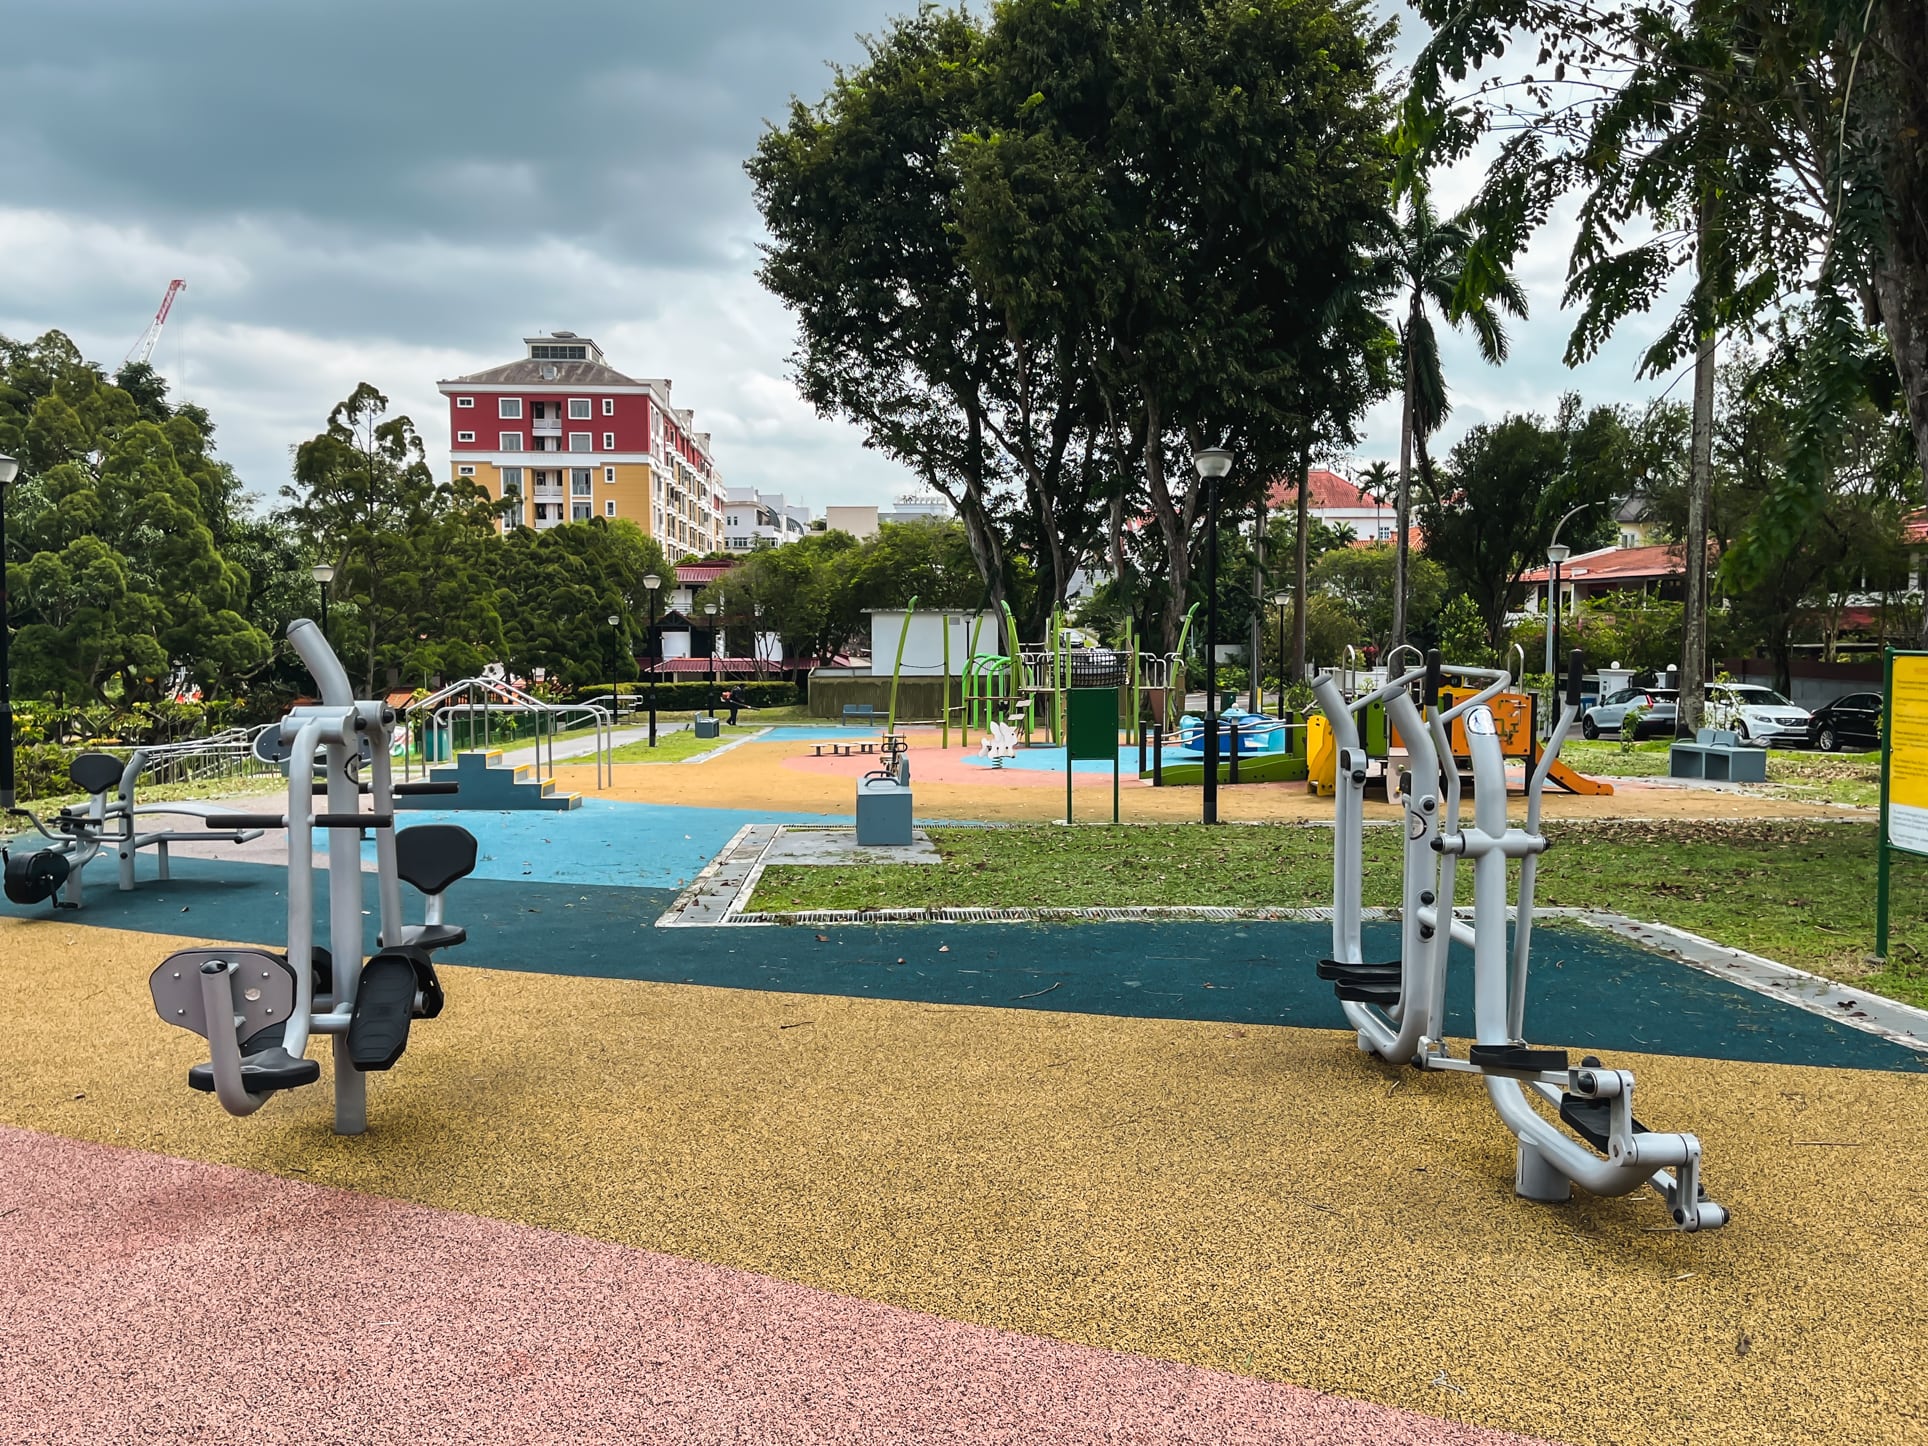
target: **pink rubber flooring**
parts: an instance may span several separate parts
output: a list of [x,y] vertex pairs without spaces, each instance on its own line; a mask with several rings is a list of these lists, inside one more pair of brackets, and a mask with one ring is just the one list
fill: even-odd
[[25,1443],[585,1443],[1354,1443],[1522,1443],[1522,1439],[1226,1374],[976,1327],[635,1249],[244,1172],[0,1127],[0,1442]]

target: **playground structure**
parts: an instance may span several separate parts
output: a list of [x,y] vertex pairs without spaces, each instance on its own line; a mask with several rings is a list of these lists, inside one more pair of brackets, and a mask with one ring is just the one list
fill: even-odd
[[[1064,746],[1070,691],[1091,685],[1129,688],[1128,718],[1135,737],[1142,728],[1147,698],[1154,699],[1158,719],[1172,717],[1175,696],[1182,705],[1186,676],[1184,650],[1199,603],[1187,610],[1175,650],[1167,654],[1143,650],[1128,618],[1123,646],[1109,649],[1079,646],[1064,609],[1053,609],[1045,642],[1033,647],[1021,642],[1015,618],[1007,603],[1000,606],[1005,652],[985,652],[981,648],[984,614],[978,614],[971,633],[971,656],[962,663],[960,704],[943,708],[944,747],[948,747],[949,724],[957,719],[966,748],[973,728],[988,733],[994,723],[1006,724],[1018,734],[1021,746]],[[945,675],[949,677],[948,635],[946,631]]]
[[[1359,743],[1369,775],[1375,772],[1385,788],[1387,801],[1397,803],[1400,789],[1393,753],[1407,750],[1404,737],[1382,701],[1376,701],[1383,693],[1348,660],[1346,667],[1323,676],[1340,698],[1356,704]],[[1485,707],[1496,729],[1502,761],[1522,765],[1529,779],[1548,756],[1548,745],[1540,739],[1540,700],[1533,691],[1509,685],[1517,671],[1508,674],[1509,684],[1486,700]],[[1480,689],[1442,684],[1440,709],[1450,715],[1448,742],[1441,756],[1450,757],[1461,775],[1472,775],[1472,744],[1456,704]],[[1322,718],[1312,718],[1306,751],[1311,788],[1328,797],[1336,786],[1336,755],[1329,726]],[[1569,793],[1586,796],[1613,796],[1615,789],[1610,781],[1583,775],[1555,755],[1547,764],[1546,780]],[[1386,677],[1390,679],[1402,653],[1420,654],[1409,644],[1388,655]]]
[[81,753],[70,766],[70,777],[76,788],[90,796],[86,806],[60,809],[48,823],[26,808],[14,808],[48,844],[45,848],[0,850],[6,898],[23,905],[51,902],[54,908],[80,908],[83,903],[83,871],[89,862],[111,848],[118,863],[118,889],[129,892],[136,887],[136,856],[141,849],[154,849],[161,881],[170,878],[169,844],[212,839],[239,844],[261,836],[261,829],[240,827],[206,833],[141,829],[142,816],[211,817],[218,811],[193,803],[141,804],[135,799],[138,780],[158,757],[177,762],[210,756],[206,745],[213,743],[219,756],[225,757],[230,739],[253,736],[242,729],[220,738],[135,750],[124,760],[104,752]]
[[[288,802],[285,814],[209,814],[209,828],[234,831],[287,830],[287,952],[242,948],[188,949],[169,956],[150,975],[150,991],[160,1019],[206,1038],[211,1058],[189,1070],[189,1087],[213,1094],[230,1115],[251,1115],[278,1092],[316,1082],[321,1065],[305,1056],[314,1034],[333,1035],[335,1133],[356,1135],[366,1130],[366,1073],[391,1068],[406,1047],[411,1020],[438,1016],[444,999],[430,953],[464,941],[465,932],[441,921],[441,894],[475,867],[476,844],[469,832],[451,825],[418,826],[397,836],[394,807],[397,795],[451,793],[455,785],[428,781],[394,782],[389,749],[372,745],[388,736],[396,716],[383,702],[355,701],[346,673],[316,625],[300,618],[289,626],[289,638],[319,686],[322,702],[298,707],[257,741],[257,756],[288,766]],[[361,837],[365,829],[375,832],[379,924],[378,953],[363,961]],[[326,831],[330,949],[315,945],[314,833]],[[424,925],[403,923],[400,883],[405,880],[430,900]],[[359,808],[364,794],[371,797],[372,812]]]
[[[1336,780],[1332,957],[1318,965],[1319,977],[1331,981],[1363,1050],[1396,1065],[1479,1074],[1502,1121],[1517,1140],[1515,1193],[1535,1201],[1564,1202],[1575,1184],[1596,1195],[1619,1197],[1649,1185],[1662,1197],[1677,1228],[1690,1232],[1724,1226],[1729,1212],[1706,1196],[1700,1181],[1701,1148],[1694,1134],[1651,1132],[1632,1115],[1633,1075],[1588,1056],[1574,1068],[1564,1050],[1538,1049],[1524,1043],[1536,862],[1548,843],[1540,831],[1541,800],[1562,744],[1580,709],[1580,654],[1572,657],[1564,706],[1528,780],[1526,828],[1508,827],[1504,747],[1492,705],[1513,681],[1507,671],[1443,667],[1436,653],[1364,696],[1347,701],[1331,673],[1313,683],[1332,733]],[[1389,963],[1367,963],[1362,955],[1363,807],[1368,758],[1357,727],[1358,716],[1377,704],[1406,745],[1410,780],[1400,795],[1405,816],[1400,955]],[[1464,1059],[1454,1057],[1444,1036],[1447,970],[1455,941],[1474,952],[1475,1040]],[[1455,739],[1467,747],[1473,775],[1474,821],[1463,828]],[[1474,876],[1473,918],[1469,924],[1456,911],[1457,862],[1471,859]],[[1507,940],[1507,865],[1519,860],[1518,891],[1510,953]],[[1569,1135],[1536,1110],[1527,1090],[1555,1108]],[[1448,672],[1462,682],[1453,693],[1442,686]],[[1422,687],[1424,713],[1412,697]]]
[[570,763],[593,762],[597,789],[606,788],[613,779],[613,719],[610,709],[594,703],[554,703],[535,697],[503,677],[487,674],[453,683],[408,704],[402,714],[403,732],[410,745],[402,752],[404,780],[413,778],[418,757],[423,766],[450,761],[459,732],[465,736],[463,751],[495,752],[499,742],[533,746],[535,779],[516,782],[534,782],[541,797],[548,797],[553,789],[542,786],[553,778],[557,761],[554,747],[560,734],[588,730],[594,742],[588,759],[572,756]]

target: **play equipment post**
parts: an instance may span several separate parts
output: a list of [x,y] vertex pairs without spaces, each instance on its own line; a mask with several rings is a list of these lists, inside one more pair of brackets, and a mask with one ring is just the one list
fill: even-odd
[[941,679],[940,704],[941,748],[947,751],[949,727],[948,681],[950,676],[949,617],[946,611],[941,617],[943,671]]
[[1879,795],[1880,823],[1877,850],[1877,924],[1875,954],[1884,960],[1889,954],[1891,855],[1894,851],[1928,857],[1928,652],[1887,649],[1884,654],[1882,749]]
[[1067,792],[1065,820],[1068,826],[1073,820],[1072,794],[1076,761],[1110,758],[1113,769],[1113,823],[1119,822],[1119,769],[1118,714],[1121,700],[1119,687],[1069,688],[1065,732]]
[[907,606],[894,661],[886,734],[894,736],[897,712],[898,685],[903,654],[910,624],[918,599],[914,595]]

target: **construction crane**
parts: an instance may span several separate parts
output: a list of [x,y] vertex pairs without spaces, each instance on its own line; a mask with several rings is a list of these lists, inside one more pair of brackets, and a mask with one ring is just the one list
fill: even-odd
[[143,334],[124,359],[123,367],[137,363],[144,365],[150,363],[176,295],[185,288],[186,282],[182,279],[175,279],[170,282],[159,308]]

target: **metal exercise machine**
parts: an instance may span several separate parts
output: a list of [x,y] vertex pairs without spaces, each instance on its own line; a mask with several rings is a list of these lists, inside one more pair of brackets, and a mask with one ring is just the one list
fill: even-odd
[[86,806],[60,809],[48,822],[23,807],[8,811],[28,821],[47,844],[43,847],[0,851],[4,867],[4,893],[9,900],[25,906],[50,901],[54,910],[83,906],[83,870],[94,858],[111,848],[118,860],[118,889],[130,892],[136,885],[136,854],[147,847],[156,851],[159,880],[170,879],[169,844],[210,839],[239,844],[262,836],[260,828],[229,828],[197,833],[161,829],[142,832],[141,816],[164,815],[210,819],[217,811],[193,803],[137,804],[136,782],[150,760],[150,750],[136,748],[125,761],[105,752],[86,752],[76,757],[68,770],[75,787],[91,796]]
[[[1559,719],[1528,780],[1526,828],[1508,827],[1504,749],[1488,702],[1512,682],[1506,671],[1443,666],[1436,651],[1366,695],[1348,701],[1330,672],[1313,683],[1337,746],[1333,933],[1333,958],[1318,965],[1319,977],[1331,981],[1363,1050],[1396,1064],[1482,1075],[1494,1108],[1517,1141],[1516,1192],[1528,1200],[1567,1201],[1575,1184],[1595,1195],[1620,1196],[1651,1185],[1683,1232],[1718,1228],[1730,1213],[1707,1197],[1700,1182],[1701,1147],[1694,1134],[1651,1132],[1632,1115],[1633,1075],[1588,1056],[1573,1068],[1565,1051],[1528,1047],[1524,1024],[1537,859],[1548,846],[1539,826],[1546,778],[1580,709],[1580,653],[1573,654]],[[1362,956],[1363,804],[1368,768],[1355,717],[1379,703],[1407,749],[1407,782],[1394,796],[1404,815],[1400,957],[1388,963],[1367,963]],[[1469,947],[1474,955],[1475,1042],[1457,1059],[1444,1038],[1446,975],[1453,942]],[[1467,743],[1474,797],[1472,826],[1460,825],[1462,782],[1451,745],[1456,722]],[[1473,873],[1473,917],[1470,924],[1456,914],[1457,864],[1469,859]],[[1508,860],[1520,862],[1517,906],[1510,951],[1507,936]],[[1473,684],[1476,691],[1442,710],[1438,698],[1447,674]],[[1564,1131],[1533,1107],[1529,1089],[1557,1109]]]
[[[318,684],[321,704],[296,708],[257,740],[258,756],[288,764],[288,806],[286,814],[210,816],[209,827],[288,831],[287,953],[245,948],[191,949],[172,954],[151,974],[150,991],[161,1019],[207,1038],[211,1059],[189,1070],[189,1086],[213,1094],[231,1115],[251,1115],[277,1092],[316,1082],[320,1063],[305,1056],[314,1034],[334,1035],[335,1133],[360,1134],[366,1129],[366,1073],[391,1068],[405,1049],[412,1020],[437,1017],[444,999],[430,953],[463,942],[465,932],[442,921],[442,893],[475,867],[476,841],[466,830],[450,825],[422,825],[396,832],[394,798],[402,793],[453,793],[457,785],[444,782],[395,783],[387,743],[394,714],[383,702],[355,701],[347,675],[318,628],[305,618],[289,625],[289,638]],[[361,834],[374,833],[379,897],[378,952],[363,962]],[[330,950],[315,946],[314,834],[318,828],[326,832]],[[401,882],[406,881],[428,898],[424,925],[403,924]],[[372,812],[359,809],[362,795],[371,796]]]

